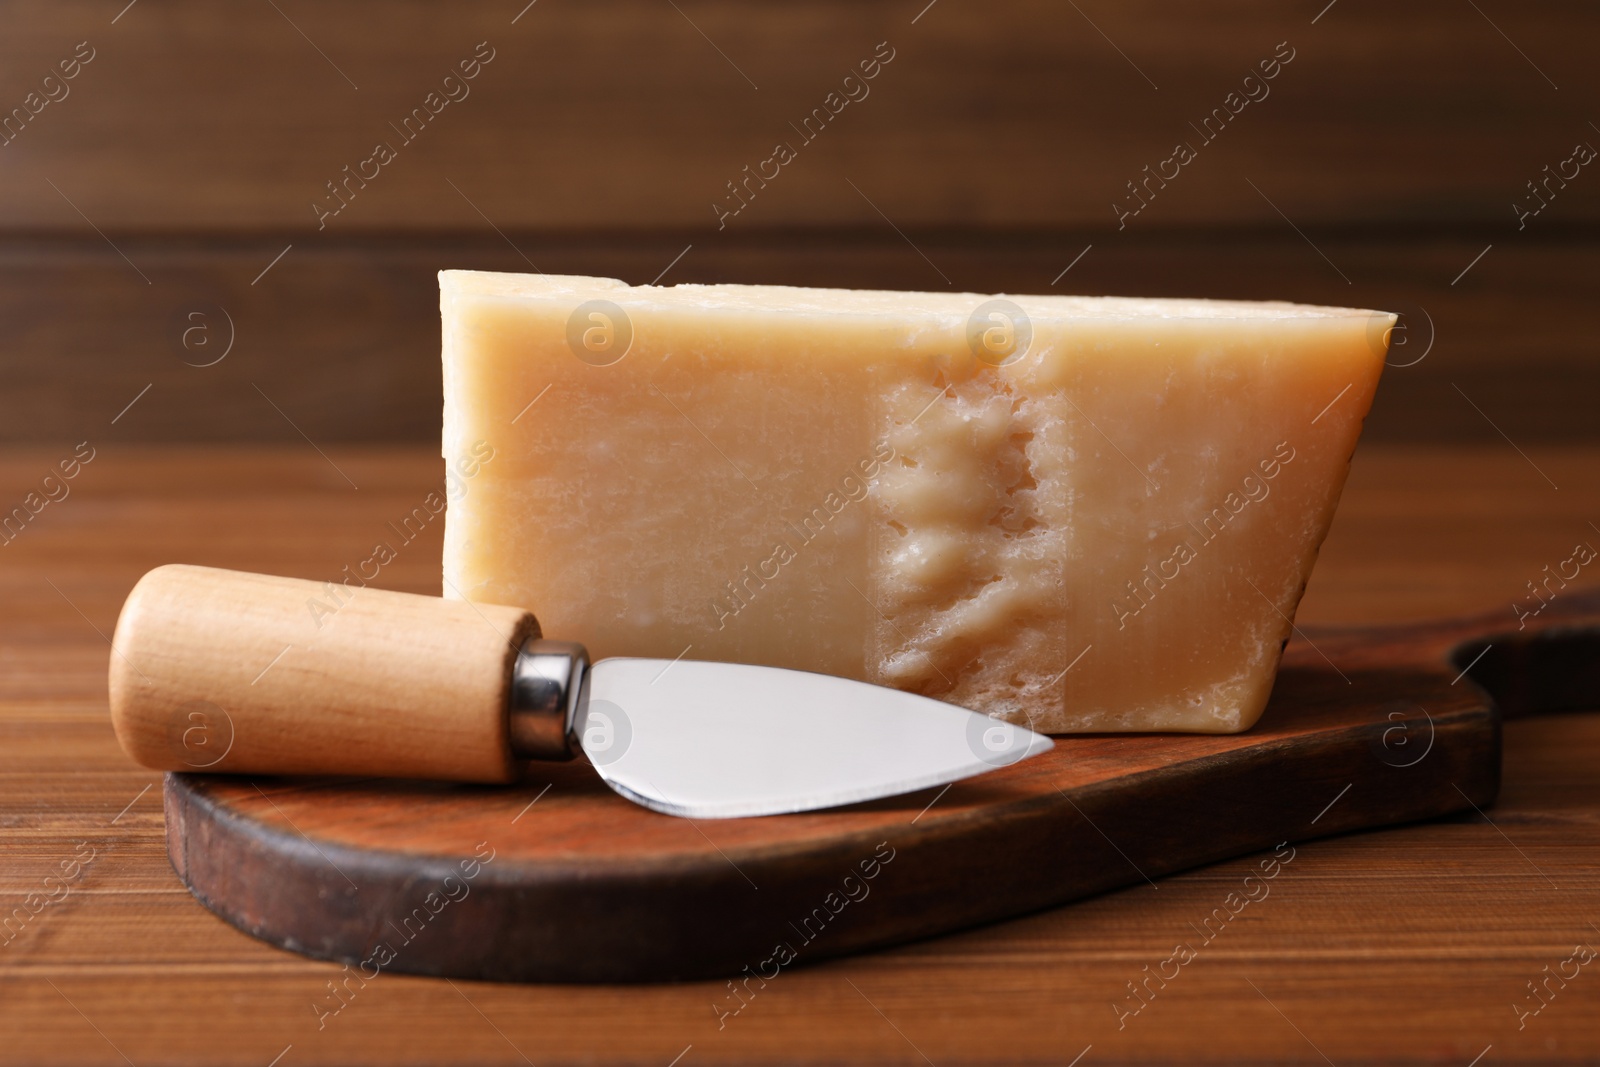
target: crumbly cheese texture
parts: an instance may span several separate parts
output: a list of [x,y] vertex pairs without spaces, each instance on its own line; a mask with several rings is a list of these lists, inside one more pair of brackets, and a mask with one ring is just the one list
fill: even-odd
[[878,292],[725,285],[631,286],[610,279],[443,271],[444,454],[451,481],[444,560],[444,595],[533,609],[548,636],[585,642],[592,655],[730,660],[826,672],[911,690],[1053,732],[1246,730],[1259,716],[1382,368],[1391,314],[1275,303]]

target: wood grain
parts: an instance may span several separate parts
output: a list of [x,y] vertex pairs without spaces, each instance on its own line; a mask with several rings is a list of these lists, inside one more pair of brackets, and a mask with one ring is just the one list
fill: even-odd
[[[1294,299],[1402,310],[1410,317],[1408,359],[1438,337],[1431,357],[1390,374],[1370,420],[1371,440],[1594,441],[1600,379],[1590,347],[1600,181],[1552,176],[1579,141],[1600,143],[1584,104],[1600,87],[1587,53],[1600,13],[1576,0],[1547,0],[1524,9],[1436,0],[1394,6],[1377,0],[1088,3],[813,0],[752,10],[725,0],[427,4],[355,0],[322,10],[298,0],[225,13],[197,0],[151,5],[30,0],[9,6],[0,46],[0,116],[61,89],[1,145],[0,192],[0,442],[78,442],[118,418],[116,433],[145,441],[422,442],[436,436],[439,410],[433,271],[445,266],[597,273],[621,278]],[[311,206],[484,40],[496,52],[471,85],[322,227]],[[723,226],[712,204],[758,163],[883,40],[897,51],[870,86]],[[1296,52],[1269,87],[1131,218],[1128,184],[1162,161],[1282,41]],[[95,57],[67,82],[43,83],[86,40]]]
[[[263,946],[215,919],[183,891],[165,859],[157,775],[132,766],[115,746],[104,700],[105,640],[128,588],[150,566],[178,560],[326,578],[368,553],[379,530],[442,480],[441,462],[423,450],[331,450],[329,456],[363,488],[355,491],[304,441],[288,449],[153,449],[107,444],[72,489],[0,552],[0,823],[0,919],[85,841],[98,851],[66,898],[41,910],[0,952],[1,1061],[39,1063],[145,1062],[267,1063],[292,1045],[280,1064],[354,1062],[667,1063],[691,1046],[679,1064],[795,1062],[1071,1062],[1167,1062],[1322,1062],[1470,1061],[1492,1045],[1483,1062],[1574,1062],[1600,1045],[1600,1013],[1588,968],[1518,1030],[1527,985],[1600,936],[1590,926],[1600,885],[1600,714],[1507,722],[1502,796],[1486,819],[1476,813],[1383,832],[1345,835],[1305,845],[1274,886],[1122,1030],[1112,1005],[1235,889],[1263,856],[1228,861],[974,932],[786,973],[720,1029],[712,1005],[730,994],[721,981],[647,987],[495,986],[384,974],[319,1031],[313,1005],[342,971]],[[1528,447],[1526,460],[1502,441],[1486,448],[1363,448],[1299,615],[1303,624],[1395,621],[1462,612],[1501,600],[1509,627],[1525,582],[1566,557],[1600,511],[1600,452]],[[383,570],[384,586],[435,592],[439,543],[426,535]],[[12,451],[0,457],[0,490],[15,496],[60,456]]]
[[[11,109],[85,39],[97,55],[7,148],[0,228],[130,231],[200,232],[245,227],[316,234],[312,201],[386,139],[399,153],[322,233],[480,227],[486,217],[503,229],[691,226],[714,233],[713,202],[785,139],[799,153],[731,225],[883,225],[879,210],[900,226],[1115,226],[1114,202],[1186,139],[1199,154],[1131,225],[1282,224],[1279,209],[1302,226],[1475,221],[1516,230],[1512,202],[1593,133],[1587,104],[1600,88],[1588,51],[1600,14],[1576,0],[1531,5],[1414,3],[1236,0],[1196,7],[1171,0],[1065,5],[1029,0],[982,4],[829,0],[754,8],[721,0],[450,4],[355,2],[323,7],[300,0],[227,11],[197,0],[133,7],[93,0],[10,4],[0,51],[0,104]],[[409,143],[393,128],[485,40],[496,57]],[[1195,130],[1283,41],[1295,57],[1209,144]],[[884,41],[896,57],[808,144],[797,128]],[[1600,183],[1577,179],[1561,190],[1538,226],[1600,219]]]
[[[1600,372],[1591,343],[1600,325],[1589,282],[1600,265],[1600,247],[1591,242],[1417,233],[1376,237],[1317,235],[1314,249],[1290,229],[1157,235],[1051,231],[910,233],[911,244],[882,224],[867,232],[729,234],[708,242],[688,232],[568,237],[510,232],[507,237],[545,271],[622,277],[632,283],[739,282],[930,289],[962,290],[1273,299],[1375,307],[1405,313],[1404,345],[1395,346],[1365,431],[1366,440],[1503,442],[1501,431],[1522,446],[1600,436]],[[0,393],[8,398],[0,441],[71,444],[84,440],[304,443],[438,441],[441,404],[437,270],[443,267],[526,271],[530,265],[500,235],[396,236],[294,244],[261,278],[290,240],[270,236],[193,239],[118,238],[118,246],[154,283],[147,287],[116,251],[98,239],[0,238]],[[1496,245],[1457,283],[1457,277],[1492,240]]]

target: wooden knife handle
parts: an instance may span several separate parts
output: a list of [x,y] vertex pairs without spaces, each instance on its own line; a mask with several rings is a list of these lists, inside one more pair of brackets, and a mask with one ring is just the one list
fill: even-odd
[[142,765],[161,770],[273,774],[339,774],[487,782],[509,782],[516,773],[506,725],[512,667],[524,639],[541,635],[535,617],[525,610],[359,587],[184,565],[167,565],[148,572],[129,594],[116,627],[109,673],[110,705],[116,734],[124,750]]

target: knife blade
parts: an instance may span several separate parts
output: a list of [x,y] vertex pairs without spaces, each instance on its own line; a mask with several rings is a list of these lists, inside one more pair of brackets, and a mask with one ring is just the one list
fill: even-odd
[[1008,765],[1053,747],[1050,739],[1021,727],[926,697],[832,676],[761,666],[712,662],[613,658],[594,664],[576,732],[588,760],[613,790],[655,811],[697,818],[720,818],[797,812],[871,800],[941,785]]
[[125,602],[111,646],[110,709],[119,741],[132,758],[153,769],[254,774],[346,774],[494,782],[514,781],[521,759],[569,760],[581,752],[614,792],[657,812],[694,818],[729,818],[809,811],[916,791],[994,770],[1050,749],[1051,740],[1026,728],[929,698],[843,678],[760,665],[626,658],[591,661],[582,645],[542,639],[534,616],[522,609],[200,567],[169,565],[145,574]]

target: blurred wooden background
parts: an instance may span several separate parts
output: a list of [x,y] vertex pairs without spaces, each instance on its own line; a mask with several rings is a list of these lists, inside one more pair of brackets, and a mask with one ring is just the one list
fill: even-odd
[[[992,291],[1281,298],[1404,311],[1407,341],[1381,387],[1369,439],[1538,443],[1600,438],[1600,308],[1592,295],[1600,251],[1600,174],[1584,166],[1532,194],[1583,144],[1600,145],[1593,42],[1600,37],[1600,9],[1574,1],[1515,5],[1499,0],[1220,0],[1214,3],[994,0],[816,0],[780,5],[704,0],[499,0],[473,3],[139,0],[7,3],[0,41],[0,109],[10,116],[0,157],[0,441],[51,443],[106,437],[135,441],[426,441],[438,434],[436,269],[458,267],[608,274],[633,282],[736,281]],[[894,57],[810,144],[793,129],[885,41]],[[1210,144],[1193,129],[1264,60],[1292,49],[1294,57]],[[408,144],[392,129],[477,50],[494,56]],[[712,205],[784,140],[798,155],[720,230]],[[1184,139],[1198,155],[1120,230],[1114,205]],[[384,140],[397,154],[320,230],[312,205]],[[45,81],[62,61],[93,52],[71,80]]]

